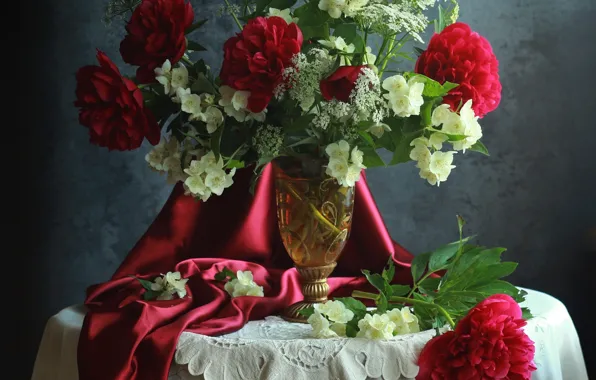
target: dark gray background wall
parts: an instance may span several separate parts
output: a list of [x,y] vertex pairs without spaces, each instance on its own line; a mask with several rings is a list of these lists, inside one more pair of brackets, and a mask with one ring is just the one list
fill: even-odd
[[[596,22],[596,0],[461,0],[461,19],[490,40],[501,63],[503,98],[500,108],[482,121],[491,157],[470,154],[457,158],[456,167],[448,182],[434,189],[419,179],[413,164],[369,171],[370,185],[393,237],[415,254],[456,239],[456,212],[468,219],[467,232],[479,234],[481,244],[508,247],[507,259],[521,262],[512,282],[549,293],[565,302],[581,334],[587,362],[596,361],[591,337],[596,337],[588,310],[596,288],[589,279],[596,260],[596,243],[589,244],[588,230],[596,228],[596,157],[593,148],[596,137],[594,110],[596,106]],[[119,65],[118,45],[124,33],[118,24],[108,28],[100,22],[105,0],[41,0],[36,7],[37,16],[28,11],[26,27],[33,35],[23,47],[27,62],[34,70],[27,72],[30,85],[21,91],[37,106],[27,108],[20,102],[25,114],[17,122],[28,142],[19,146],[26,167],[19,169],[23,179],[15,191],[25,197],[30,209],[24,216],[22,210],[13,220],[25,234],[18,240],[17,265],[26,266],[36,282],[21,296],[27,303],[19,317],[27,326],[27,338],[17,340],[27,362],[24,368],[31,367],[46,320],[65,306],[83,301],[86,286],[107,280],[159,211],[171,189],[162,178],[150,171],[143,161],[148,146],[134,152],[112,153],[88,144],[87,130],[78,125],[74,99],[74,72],[82,65],[94,63],[95,49],[105,50]],[[215,67],[219,67],[221,44],[234,28],[232,21],[220,18],[208,26],[201,42],[210,49],[206,59]],[[214,0],[192,2],[200,16],[210,16],[219,9]]]

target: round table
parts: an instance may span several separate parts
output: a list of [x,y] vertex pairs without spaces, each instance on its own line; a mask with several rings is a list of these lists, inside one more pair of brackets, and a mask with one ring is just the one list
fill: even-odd
[[[309,325],[285,322],[280,317],[270,317],[265,320],[250,322],[237,332],[218,337],[211,337],[185,332],[180,337],[168,380],[292,379],[345,380],[383,379],[387,380],[412,379],[416,376],[418,369],[415,364],[419,351],[434,334],[432,330],[400,336],[390,340],[373,341],[361,339],[309,339]],[[528,335],[535,342],[536,350],[535,360],[537,369],[533,374],[532,380],[589,380],[577,332],[567,309],[561,302],[550,295],[525,288],[528,293],[524,306],[528,306],[534,315],[525,328]],[[77,344],[85,312],[84,305],[74,305],[63,310],[48,320],[39,348],[31,380],[78,380],[77,365]]]

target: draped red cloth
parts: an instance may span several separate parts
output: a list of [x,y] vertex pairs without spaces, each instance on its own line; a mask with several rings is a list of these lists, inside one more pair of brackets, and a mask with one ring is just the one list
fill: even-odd
[[[85,304],[88,308],[79,340],[78,353],[79,379],[87,380],[166,380],[179,336],[183,330],[214,336],[239,330],[249,320],[256,320],[279,313],[287,306],[302,299],[297,273],[282,244],[278,231],[272,170],[270,166],[265,169],[253,196],[247,190],[252,171],[248,169],[238,171],[234,178],[235,184],[221,195],[203,203],[185,195],[182,187],[178,184],[156,219],[117,270],[110,281],[89,287]],[[396,264],[396,282],[411,283],[409,265],[413,256],[391,239],[364,178],[357,183],[352,229],[347,245],[329,282],[332,296],[347,296],[356,288],[367,289],[366,281],[361,276],[361,270],[381,271],[390,256]],[[169,271],[180,271],[183,278],[189,278],[187,285],[188,297],[167,301],[146,301],[142,299],[143,287],[130,275],[150,279]],[[232,270],[251,270],[257,283],[264,287],[264,297],[230,297],[223,289],[223,284],[214,280],[214,275],[226,266]]]

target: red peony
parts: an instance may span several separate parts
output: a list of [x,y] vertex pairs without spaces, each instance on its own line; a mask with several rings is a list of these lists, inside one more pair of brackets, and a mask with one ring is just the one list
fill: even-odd
[[179,61],[184,53],[186,48],[185,30],[192,25],[194,14],[191,4],[180,0],[144,0],[135,9],[130,20],[126,26],[127,35],[120,45],[120,52],[124,61],[129,64],[139,66],[137,73],[137,80],[142,83],[149,83],[155,81],[154,69],[161,66],[168,58],[172,64]]
[[426,51],[421,54],[416,63],[415,71],[437,81],[442,84],[446,81],[459,84],[457,88],[450,91],[448,95],[444,97],[444,102],[451,105],[452,110],[456,110],[460,103],[464,104],[471,98],[475,115],[481,117],[496,109],[500,102],[502,86],[499,80],[498,67],[498,62],[488,41],[477,33],[472,31],[468,25],[458,22],[447,27],[439,34],[434,34]]
[[139,147],[145,137],[154,145],[160,141],[160,129],[152,113],[144,107],[143,97],[140,89],[129,79],[122,77],[118,69],[110,59],[102,52],[98,51],[97,58],[100,66],[91,65],[80,68],[76,74],[77,82],[75,107],[80,107],[79,116],[79,123],[89,128],[90,141],[95,144],[113,150],[131,150]]
[[426,344],[421,353],[418,362],[420,371],[416,379],[421,380],[455,380],[488,379],[530,380],[532,371],[536,370],[533,361],[535,349],[534,344],[525,333],[522,328],[526,323],[521,317],[521,310],[519,306],[510,296],[499,294],[489,297],[471,310],[458,324],[455,331],[450,331],[434,338]]
[[285,68],[291,65],[292,56],[300,52],[303,39],[302,32],[295,23],[287,24],[281,17],[257,17],[250,20],[241,33],[227,40],[224,46],[224,59],[220,74],[220,78],[223,84],[238,90],[250,91],[247,108],[253,113],[257,113],[265,109],[273,95],[275,89],[282,79],[282,75]]
[[355,87],[358,78],[362,70],[365,66],[341,66],[332,74],[327,78],[320,82],[320,89],[323,97],[328,101],[332,100],[334,98],[343,102],[348,102],[351,94]]

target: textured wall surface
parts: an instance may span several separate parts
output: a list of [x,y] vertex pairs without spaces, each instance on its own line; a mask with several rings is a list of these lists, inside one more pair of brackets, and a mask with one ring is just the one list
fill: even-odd
[[[508,247],[507,259],[521,262],[512,280],[519,285],[545,291],[561,299],[569,309],[583,338],[595,335],[585,306],[588,296],[578,293],[594,288],[586,278],[595,263],[596,249],[588,246],[587,231],[596,226],[596,156],[592,149],[596,136],[593,113],[596,103],[594,70],[596,62],[596,0],[461,0],[461,19],[490,40],[500,61],[504,92],[501,107],[481,121],[491,158],[472,153],[456,159],[456,168],[447,182],[434,189],[419,179],[413,164],[369,170],[370,185],[394,239],[416,254],[457,238],[455,214],[460,213],[468,222],[465,232],[478,234],[480,244]],[[41,109],[29,115],[33,126],[27,131],[31,142],[29,157],[34,164],[35,175],[27,178],[35,213],[27,217],[28,238],[23,241],[23,263],[35,262],[34,274],[43,287],[25,298],[34,300],[25,316],[30,336],[20,342],[26,358],[32,363],[46,319],[66,306],[84,301],[86,286],[107,280],[159,211],[171,189],[162,178],[149,170],[143,161],[147,146],[135,152],[113,153],[89,144],[86,130],[78,125],[74,99],[74,74],[81,65],[94,63],[96,47],[121,64],[117,50],[124,32],[118,23],[108,28],[101,22],[104,0],[71,1],[47,0],[39,1],[40,35],[36,42],[44,63],[31,77]],[[201,42],[208,47],[207,62],[218,68],[222,41],[235,29],[230,19],[211,21]],[[219,6],[212,1],[192,2],[203,17],[215,13]],[[587,360],[596,361],[595,353],[587,339],[583,341]]]

